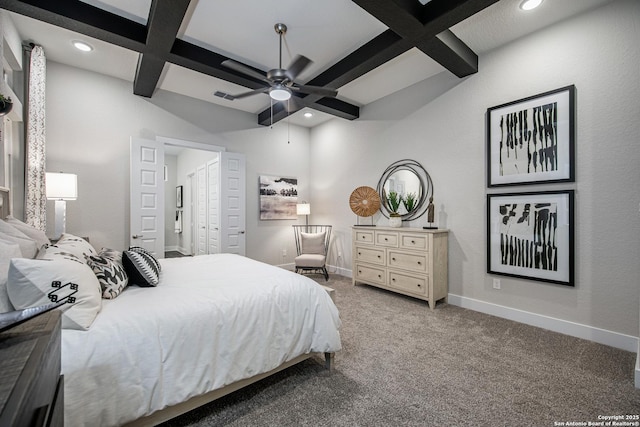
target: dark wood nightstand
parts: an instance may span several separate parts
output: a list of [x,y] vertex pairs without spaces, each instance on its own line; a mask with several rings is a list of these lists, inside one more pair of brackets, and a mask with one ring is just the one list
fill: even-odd
[[54,310],[38,316],[0,334],[0,426],[43,426],[62,427],[64,422],[63,403],[63,378],[61,374],[61,323],[59,310]]

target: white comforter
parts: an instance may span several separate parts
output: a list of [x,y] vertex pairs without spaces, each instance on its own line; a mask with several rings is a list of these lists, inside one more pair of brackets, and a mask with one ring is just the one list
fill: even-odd
[[102,310],[88,331],[62,330],[62,370],[65,380],[65,426],[105,426],[120,425],[190,398],[272,369],[297,356],[311,352],[334,352],[341,349],[338,310],[322,287],[309,278],[237,255],[221,254],[161,260],[162,272],[159,285],[154,288],[129,287],[114,300],[103,300]]

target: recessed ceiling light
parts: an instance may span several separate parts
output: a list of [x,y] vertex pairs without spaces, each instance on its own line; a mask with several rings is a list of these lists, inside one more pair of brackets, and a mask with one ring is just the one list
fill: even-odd
[[537,7],[541,4],[543,0],[524,0],[520,5],[521,9],[526,11],[531,10]]
[[306,112],[305,114],[304,112],[304,116],[305,118],[309,118],[313,117],[313,114],[311,112]]
[[75,41],[72,41],[73,46],[77,49],[84,52],[89,52],[93,50],[93,47],[87,43],[82,41],[77,40],[73,40]]

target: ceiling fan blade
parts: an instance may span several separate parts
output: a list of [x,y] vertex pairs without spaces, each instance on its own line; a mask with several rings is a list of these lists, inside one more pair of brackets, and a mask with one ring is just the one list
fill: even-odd
[[269,88],[260,88],[262,89],[258,89],[251,91],[245,92],[237,95],[233,95],[218,91],[215,92],[214,95],[220,97],[224,99],[230,100],[232,101],[236,99],[240,99],[251,96],[256,94],[265,93],[267,92]]
[[307,57],[301,55],[297,55],[289,66],[285,72],[286,76],[292,83],[298,75],[309,65],[313,62]]
[[234,70],[254,78],[263,81],[268,81],[265,75],[261,74],[255,70],[235,61],[229,59],[222,62],[221,64],[226,67]]
[[301,85],[294,85],[289,88],[296,91],[308,94],[312,94],[319,95],[327,97],[336,97],[338,92],[338,91],[334,89],[317,86]]

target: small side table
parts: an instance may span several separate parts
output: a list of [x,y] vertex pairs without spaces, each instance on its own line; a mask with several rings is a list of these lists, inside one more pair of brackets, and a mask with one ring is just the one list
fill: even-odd
[[59,309],[42,314],[12,328],[0,333],[0,426],[48,426],[63,427],[64,421],[63,394],[63,378],[61,374],[61,322]]

